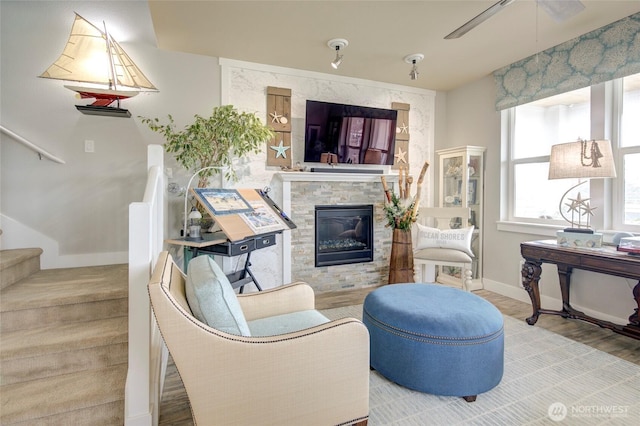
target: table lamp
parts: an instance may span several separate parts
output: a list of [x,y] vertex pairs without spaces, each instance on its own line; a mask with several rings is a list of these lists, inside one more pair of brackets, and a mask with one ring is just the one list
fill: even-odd
[[[570,223],[571,227],[564,230],[565,232],[588,233],[594,233],[589,224],[589,219],[593,214],[594,207],[590,207],[589,198],[583,199],[579,192],[575,198],[565,199],[572,190],[594,178],[616,178],[616,173],[611,144],[609,140],[579,140],[574,142],[552,145],[551,150],[548,179],[559,179],[570,178],[587,179],[573,186],[564,193],[560,200],[559,211],[564,220]],[[562,206],[567,206],[566,212],[571,212],[571,220],[566,216]],[[586,216],[586,223],[582,224],[582,216]],[[578,219],[576,224],[575,218],[576,214]]]

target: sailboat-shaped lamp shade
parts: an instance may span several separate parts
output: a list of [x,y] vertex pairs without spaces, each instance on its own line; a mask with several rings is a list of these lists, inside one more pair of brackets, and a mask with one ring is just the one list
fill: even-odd
[[[76,13],[70,35],[61,55],[49,68],[38,77],[68,81],[79,83],[75,85],[64,85],[69,89],[77,92],[81,98],[96,98],[95,102],[87,106],[75,106],[82,112],[86,114],[130,117],[130,113],[126,110],[119,108],[119,100],[132,97],[143,91],[157,91],[157,88],[153,85],[116,41],[112,39],[106,29],[103,31]],[[117,101],[118,107],[108,106]]]

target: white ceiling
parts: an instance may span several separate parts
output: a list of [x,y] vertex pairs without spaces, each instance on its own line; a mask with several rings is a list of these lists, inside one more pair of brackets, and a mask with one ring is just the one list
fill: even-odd
[[[308,1],[222,1],[150,0],[149,4],[158,45],[164,49],[347,76],[437,90],[447,91],[483,77],[501,67],[640,11],[640,0],[616,1],[612,0],[582,1],[586,8],[578,15],[563,23],[556,23],[532,0],[518,0],[459,39],[445,41],[443,37],[493,4],[498,0],[400,1]],[[337,71],[329,66],[336,54],[326,44],[332,38],[346,38],[350,45],[343,51],[344,61]],[[419,65],[420,77],[413,82],[408,76],[411,66],[402,59],[413,53],[422,53],[426,57]]]

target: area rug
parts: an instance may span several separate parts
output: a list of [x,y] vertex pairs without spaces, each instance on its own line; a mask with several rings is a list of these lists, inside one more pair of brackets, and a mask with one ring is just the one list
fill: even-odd
[[[370,377],[370,426],[383,425],[546,425],[550,424],[571,425],[635,425],[640,417],[640,366],[543,329],[528,325],[524,322],[505,315],[505,365],[503,379],[497,387],[478,396],[476,402],[468,403],[461,398],[431,395],[410,390],[389,381],[373,370]],[[362,304],[321,311],[330,319],[353,317],[362,319]]]

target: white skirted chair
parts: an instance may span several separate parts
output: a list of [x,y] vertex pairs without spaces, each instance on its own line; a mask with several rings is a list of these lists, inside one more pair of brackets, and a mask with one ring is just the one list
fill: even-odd
[[260,292],[236,295],[221,270],[209,256],[195,257],[189,264],[187,276],[180,270],[167,252],[162,252],[159,258],[148,287],[154,314],[160,330],[185,387],[191,406],[194,423],[198,425],[328,425],[367,424],[369,408],[369,333],[361,321],[351,318],[330,321],[315,309],[314,290],[305,283],[299,282]]
[[447,207],[441,208],[425,207],[420,209],[413,231],[414,265],[421,265],[423,282],[427,266],[449,266],[461,268],[461,287],[465,290],[469,290],[471,284],[473,253],[471,249],[471,244],[474,226],[468,226],[470,215],[470,209],[465,207]]

